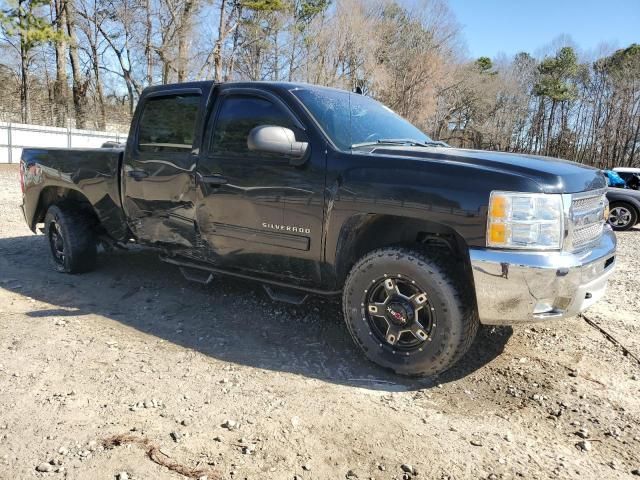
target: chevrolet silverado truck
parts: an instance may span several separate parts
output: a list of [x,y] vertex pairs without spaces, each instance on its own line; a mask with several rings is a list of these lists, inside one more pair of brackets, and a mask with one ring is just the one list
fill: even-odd
[[433,375],[448,369],[467,352],[481,324],[514,324],[572,317],[602,297],[615,264],[616,239],[607,222],[606,181],[601,171],[567,161],[536,156],[452,148],[433,139],[383,105],[361,94],[303,84],[270,82],[192,83],[148,87],[140,97],[125,147],[90,149],[24,149],[21,160],[22,209],[30,229],[43,231],[56,270],[67,273],[88,272],[96,265],[98,246],[123,246],[132,242],[158,249],[161,260],[178,266],[188,278],[208,283],[216,273],[262,282],[273,298],[299,303],[308,295],[341,295],[345,323],[356,344],[371,361],[404,375]]

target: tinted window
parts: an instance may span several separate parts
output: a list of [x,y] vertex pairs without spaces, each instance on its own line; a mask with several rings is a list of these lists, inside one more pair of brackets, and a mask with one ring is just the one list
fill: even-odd
[[146,102],[139,122],[138,147],[140,151],[165,152],[188,152],[192,147],[194,139],[196,121],[200,99],[200,94],[190,94],[186,95],[178,95],[149,98]]
[[278,106],[267,100],[259,97],[243,96],[231,96],[224,99],[219,111],[210,145],[210,152],[214,155],[248,155],[247,139],[250,131],[257,126],[266,125],[281,126],[295,130],[293,123],[288,113]]
[[338,148],[346,150],[357,144],[376,141],[380,139],[411,139],[423,142],[432,142],[430,138],[417,128],[387,107],[369,97],[344,91],[318,88],[310,90],[302,89],[292,90],[293,94],[298,97]]

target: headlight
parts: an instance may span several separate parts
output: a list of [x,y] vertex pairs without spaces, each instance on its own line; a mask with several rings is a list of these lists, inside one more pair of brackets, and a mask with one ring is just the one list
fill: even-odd
[[562,245],[564,226],[562,195],[558,194],[542,194],[493,191],[490,196],[487,227],[487,246],[492,247],[523,249],[560,249]]

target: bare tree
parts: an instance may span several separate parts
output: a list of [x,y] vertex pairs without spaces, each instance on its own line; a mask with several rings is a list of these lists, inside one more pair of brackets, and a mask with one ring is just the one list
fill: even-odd
[[89,78],[82,73],[78,48],[78,42],[76,32],[76,10],[74,1],[67,1],[65,8],[66,10],[66,20],[67,32],[69,40],[69,55],[73,81],[72,86],[72,92],[75,115],[76,128],[85,129],[87,126],[87,91],[89,84]]
[[56,30],[60,34],[58,40],[54,42],[56,58],[56,73],[55,82],[53,88],[53,112],[55,119],[55,125],[61,127],[66,126],[68,113],[68,101],[69,93],[67,73],[67,54],[66,31],[66,4],[67,0],[53,0],[51,7],[52,9],[52,20]]
[[135,28],[140,7],[134,0],[105,0],[101,7],[102,15],[106,15],[105,22],[102,18],[94,24],[116,58],[119,70],[115,70],[111,67],[103,64],[103,69],[122,78],[128,93],[129,114],[133,113],[136,99],[142,91],[141,83],[137,79],[134,70]]
[[97,113],[96,124],[98,129],[103,130],[106,128],[106,112],[104,88],[103,84],[101,68],[102,58],[102,49],[100,46],[100,24],[104,21],[104,17],[99,14],[97,7],[97,0],[78,0],[78,7],[79,27],[84,35],[85,52],[88,57],[90,62],[95,90],[94,102],[97,106]]

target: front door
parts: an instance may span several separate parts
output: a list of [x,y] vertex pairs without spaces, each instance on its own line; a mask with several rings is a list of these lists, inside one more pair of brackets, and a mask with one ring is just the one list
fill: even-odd
[[247,137],[254,127],[265,125],[283,126],[294,131],[297,141],[309,141],[308,134],[302,124],[286,105],[276,96],[261,90],[227,87],[221,87],[211,115],[207,145],[198,166],[198,202],[196,216],[199,229],[206,246],[209,261],[219,265],[241,270],[248,274],[296,280],[305,283],[317,283],[319,279],[319,264],[321,252],[325,158],[324,149],[310,144],[307,161],[302,165],[292,165],[289,156],[251,151],[247,145]]
[[125,155],[122,178],[124,209],[129,220],[129,226],[138,240],[145,243],[166,243],[191,247],[195,245],[195,231],[194,227],[195,207],[193,199],[195,167],[197,162],[197,147],[199,140],[195,129],[203,107],[204,92],[199,88],[186,88],[181,90],[153,91],[141,100],[133,124],[138,126],[136,131],[131,132]]

